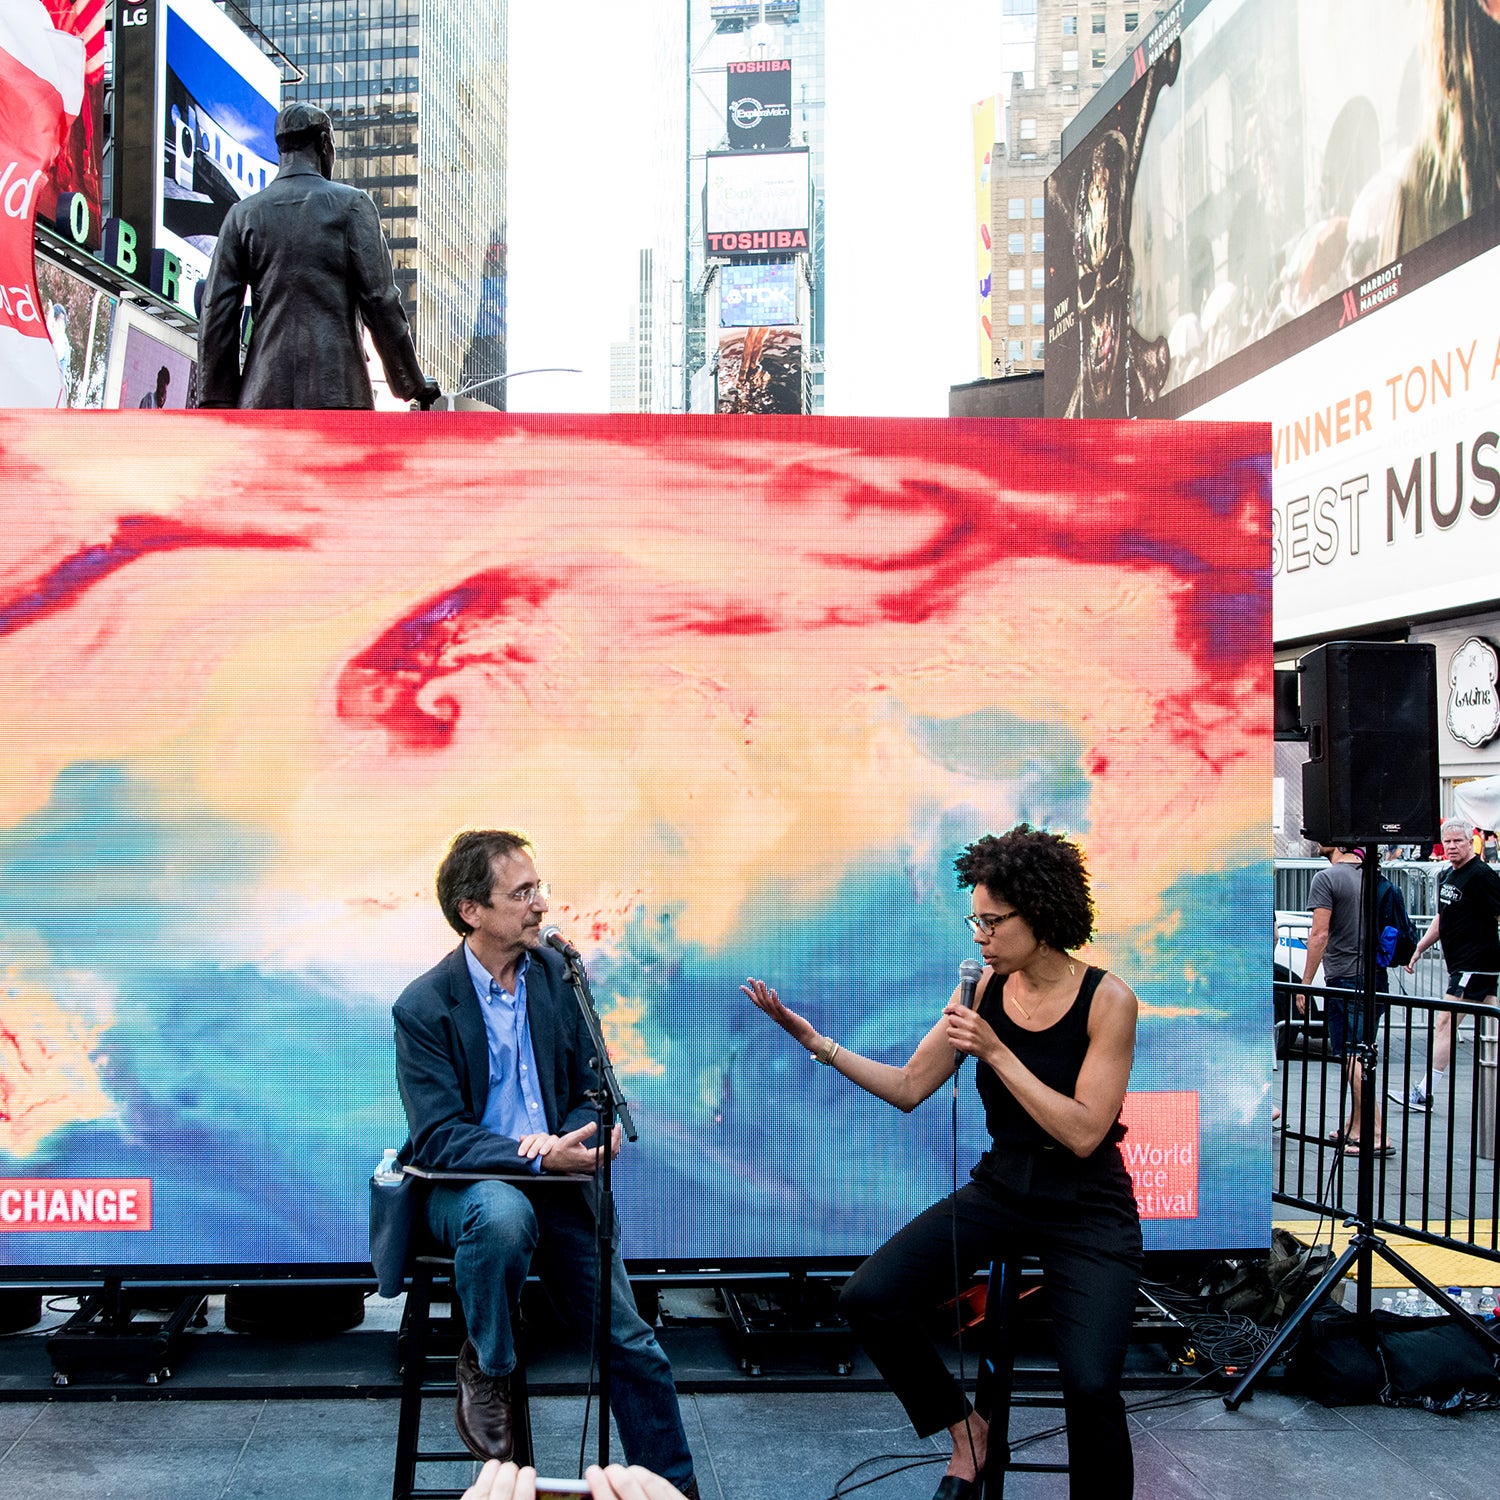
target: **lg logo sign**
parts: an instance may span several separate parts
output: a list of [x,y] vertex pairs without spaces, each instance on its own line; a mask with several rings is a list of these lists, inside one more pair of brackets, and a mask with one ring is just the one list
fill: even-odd
[[146,25],[148,20],[148,8],[145,4],[121,10],[121,25],[125,27],[140,26]]

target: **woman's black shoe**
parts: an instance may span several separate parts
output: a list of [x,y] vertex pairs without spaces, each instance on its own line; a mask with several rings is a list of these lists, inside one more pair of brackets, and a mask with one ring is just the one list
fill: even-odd
[[982,1471],[977,1480],[970,1480],[952,1475],[945,1475],[940,1482],[932,1500],[983,1500],[984,1490],[984,1475]]

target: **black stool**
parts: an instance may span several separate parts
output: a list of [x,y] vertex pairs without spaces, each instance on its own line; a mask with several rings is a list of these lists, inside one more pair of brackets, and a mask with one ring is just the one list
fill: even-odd
[[[454,1396],[456,1389],[454,1365],[467,1333],[456,1291],[452,1284],[453,1260],[447,1253],[416,1253],[410,1260],[410,1283],[398,1338],[398,1358],[403,1379],[393,1484],[393,1500],[462,1500],[463,1488],[417,1488],[416,1469],[420,1463],[475,1463],[467,1449],[420,1450],[420,1431],[423,1397],[438,1395]],[[518,1319],[512,1321],[517,1330],[517,1363],[510,1380],[517,1464],[526,1465],[534,1462],[525,1367],[520,1345]],[[434,1283],[448,1282],[448,1316],[435,1319],[432,1314]]]
[[1068,1462],[1015,1461],[1010,1457],[1009,1420],[1012,1406],[1055,1409],[1064,1407],[1063,1395],[1046,1392],[1014,1393],[1014,1364],[1017,1347],[1023,1259],[1019,1257],[991,1264],[983,1328],[981,1361],[976,1393],[975,1409],[991,1424],[986,1469],[985,1500],[995,1500],[1003,1495],[1006,1472],[1067,1474],[1071,1471]]

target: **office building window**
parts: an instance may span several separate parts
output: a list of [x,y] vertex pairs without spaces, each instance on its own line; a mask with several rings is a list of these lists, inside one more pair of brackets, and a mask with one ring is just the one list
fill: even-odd
[[1024,254],[1025,249],[1025,235],[1020,233],[1013,233],[1008,236],[1008,252],[1012,255]]
[[1040,196],[1036,196],[1031,199],[1031,217],[1038,219],[1042,218],[1044,214],[1044,199]]
[[[1033,254],[1042,254],[1044,250],[1044,232],[1034,232],[1031,237],[1031,249]],[[1012,236],[1012,241],[1022,237],[1017,236]]]
[[1064,16],[1062,19],[1062,34],[1065,36],[1077,36],[1077,16]]
[[1025,307],[1021,304],[1010,304],[1008,308],[1008,325],[1015,327],[1025,326]]
[[1064,72],[1076,72],[1078,68],[1078,50],[1063,50],[1061,67]]
[[1010,361],[1018,361],[1024,358],[1024,343],[1020,340],[1010,340],[1008,344],[1008,353]]
[[1008,290],[1023,290],[1025,282],[1025,273],[1023,268],[1011,268],[1008,272]]
[[1100,36],[1106,34],[1106,17],[1104,14],[1094,13],[1091,19],[1091,31],[1093,35]]
[[1093,49],[1091,56],[1091,64],[1094,69],[1101,69],[1105,66],[1106,56],[1105,49]]
[[1032,356],[1033,360],[1043,360],[1045,356],[1045,341],[1041,339],[1034,339],[1032,342]]
[[1026,214],[1026,206],[1025,199],[1020,197],[1013,197],[1008,200],[1008,217],[1013,220],[1025,218]]
[[1032,314],[1031,321],[1034,326],[1042,326],[1045,322],[1045,305],[1040,303],[1032,304]]
[[1023,117],[1020,121],[1019,130],[1020,140],[1035,140],[1037,131],[1037,122],[1035,117]]
[[1037,266],[1032,268],[1031,273],[1031,285],[1033,289],[1043,289],[1045,282],[1045,272],[1043,267]]
[[1139,12],[1135,11],[1126,11],[1124,14],[1124,28],[1127,33],[1133,32],[1138,28],[1139,22]]

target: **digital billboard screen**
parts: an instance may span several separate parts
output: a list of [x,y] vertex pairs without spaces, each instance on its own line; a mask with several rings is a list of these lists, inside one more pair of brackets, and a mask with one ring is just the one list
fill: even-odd
[[275,176],[280,161],[273,131],[281,97],[280,70],[209,0],[166,0],[158,77],[157,247],[172,250],[183,262],[184,301],[190,306],[192,284],[205,275],[225,216],[234,203],[265,186]]
[[791,261],[767,264],[726,265],[717,274],[720,327],[785,326],[798,323],[798,269]]
[[810,204],[809,187],[809,154],[806,148],[788,151],[709,152],[707,159],[705,198],[705,249],[709,255],[761,254],[806,251],[809,247]]
[[54,221],[60,195],[80,192],[89,207],[89,232],[83,237],[88,244],[98,243],[103,201],[101,185],[106,48],[105,37],[105,0],[42,0],[56,30],[79,37],[85,52],[83,103],[62,150],[36,194],[36,218],[47,223]]
[[1272,430],[1274,639],[1288,644],[1493,599],[1490,529],[1500,490],[1492,413],[1500,381],[1493,294],[1500,243],[1500,196],[1493,161],[1484,169],[1479,122],[1500,119],[1500,25],[1480,5],[1432,8],[1422,0],[1338,0],[1312,7],[1285,0],[1191,0],[1180,28],[1156,28],[1129,68],[1135,82],[1080,115],[1081,139],[1048,180],[1046,408],[1051,415],[1185,417],[1269,421]]
[[731,61],[726,66],[726,132],[730,146],[735,149],[787,148],[790,139],[792,66],[789,58],[753,61]]
[[103,407],[112,331],[118,303],[115,297],[54,262],[38,256],[36,261],[37,277],[48,334],[57,357],[62,383],[61,405],[70,408],[96,408]]
[[175,329],[126,303],[118,309],[112,334],[103,405],[108,408],[183,411],[197,406],[197,377],[196,344],[190,335]]
[[[1263,1246],[1269,1229],[1268,817],[1271,772],[1266,431],[1260,426],[1012,422],[145,411],[0,413],[0,713],[9,727],[0,773],[0,1268],[12,1279],[68,1268],[358,1268],[365,1260],[369,1171],[405,1134],[394,1078],[391,1002],[455,944],[432,894],[435,866],[458,828],[517,827],[533,838],[555,921],[580,945],[640,1137],[616,1166],[626,1256],[652,1266],[861,1256],[949,1187],[952,1145],[946,1094],[906,1117],[817,1067],[738,992],[754,973],[846,1047],[899,1064],[935,1021],[973,949],[951,861],[968,841],[1023,820],[1072,833],[1085,847],[1100,919],[1088,959],[1122,974],[1142,1001],[1125,1148],[1154,1250]],[[965,1171],[984,1145],[971,1067],[963,1084],[958,1155]]]
[[746,327],[722,329],[719,337],[717,375],[717,412],[729,415],[799,415],[804,411],[801,327]]
[[1314,7],[1286,0],[1195,0],[1179,33],[1164,29],[1149,53],[1145,42],[1122,71],[1135,80],[1049,177],[1046,229],[1048,305],[1047,414],[1177,416],[1341,328],[1342,321],[1307,317],[1361,287],[1432,240],[1497,201],[1495,168],[1465,165],[1478,122],[1500,117],[1500,25],[1478,5],[1457,7],[1451,28],[1426,0],[1332,0]]

